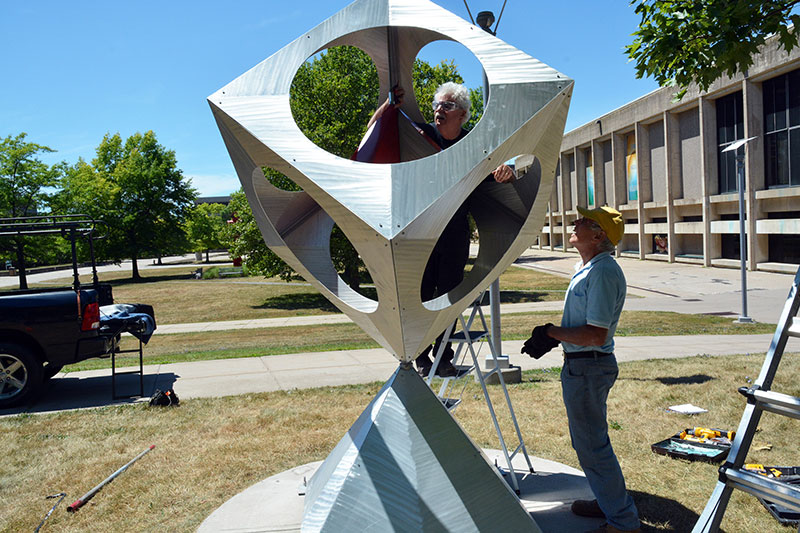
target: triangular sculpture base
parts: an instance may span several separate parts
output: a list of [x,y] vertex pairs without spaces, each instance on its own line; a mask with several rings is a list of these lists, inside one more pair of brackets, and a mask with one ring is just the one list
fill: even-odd
[[301,532],[409,531],[422,532],[455,531],[491,531],[540,532],[540,529],[497,471],[464,432],[425,383],[408,363],[400,366],[319,468],[308,484]]

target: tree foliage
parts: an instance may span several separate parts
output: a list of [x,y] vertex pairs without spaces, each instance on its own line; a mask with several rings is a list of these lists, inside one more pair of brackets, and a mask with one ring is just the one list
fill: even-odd
[[[26,141],[27,133],[21,133],[13,137],[9,135],[0,141],[0,218],[5,218],[37,215],[48,210],[54,189],[58,186],[66,168],[64,163],[48,165],[41,161],[40,155],[55,152],[50,147]],[[26,237],[10,237],[0,240],[0,256],[4,259],[13,257],[20,274],[20,288],[27,288],[26,263],[37,263],[54,262],[64,259],[65,246],[52,237],[44,237],[33,239]]]
[[81,160],[67,172],[59,201],[65,211],[86,213],[104,222],[108,229],[108,237],[97,244],[98,255],[112,260],[133,259],[132,278],[139,279],[137,260],[149,254],[159,255],[188,250],[188,242],[184,228],[185,220],[197,194],[177,167],[175,153],[159,144],[154,133],[149,131],[143,134],[136,133],[123,142],[119,134],[106,135],[96,150],[96,158],[89,164]]
[[753,58],[768,36],[777,34],[779,46],[789,53],[798,43],[795,28],[800,22],[800,16],[791,12],[798,1],[726,0],[633,0],[635,12],[641,16],[640,28],[633,34],[635,40],[626,47],[626,53],[635,63],[637,77],[652,76],[661,86],[676,85],[680,88],[676,98],[681,98],[691,83],[696,83],[703,92],[714,82],[723,75],[733,76],[739,72],[745,72],[753,63]]
[[[379,95],[377,69],[367,54],[355,47],[341,46],[328,49],[305,63],[297,72],[290,90],[290,103],[294,119],[304,135],[318,146],[340,157],[351,158],[366,132],[368,121],[384,96]],[[236,215],[236,221],[226,230],[231,257],[243,257],[249,271],[267,276],[279,276],[288,279],[295,275],[294,271],[265,246],[243,193],[235,193],[230,206],[231,212]],[[413,67],[413,89],[423,115],[427,121],[433,121],[433,112],[430,105],[437,87],[447,81],[464,82],[453,61],[443,61],[434,66],[417,59]],[[346,283],[356,290],[370,277],[355,249],[338,226],[334,226],[331,236],[331,254],[334,265]],[[265,167],[264,174],[272,184],[284,190],[301,190],[296,184],[280,172]],[[482,90],[471,90],[472,106],[472,117],[465,127],[471,128],[480,117],[483,107]]]
[[195,252],[206,251],[206,261],[209,262],[209,250],[223,248],[223,233],[226,227],[230,212],[228,207],[222,204],[216,203],[208,204],[204,203],[196,206],[191,210],[186,223],[186,232]]
[[227,223],[222,232],[224,244],[228,247],[229,255],[233,258],[243,258],[248,272],[268,276],[279,276],[284,279],[289,280],[295,275],[294,271],[273,252],[265,244],[244,192],[240,190],[232,194],[228,209],[231,215],[230,223]]

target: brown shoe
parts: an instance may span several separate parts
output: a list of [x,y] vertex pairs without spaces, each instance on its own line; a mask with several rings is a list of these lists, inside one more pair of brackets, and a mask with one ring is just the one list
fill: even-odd
[[605,516],[598,504],[596,499],[594,500],[575,500],[570,507],[573,514],[584,517],[599,518],[605,518]]
[[641,529],[637,528],[633,530],[621,530],[610,525],[606,523],[597,528],[592,530],[586,531],[586,533],[641,533]]

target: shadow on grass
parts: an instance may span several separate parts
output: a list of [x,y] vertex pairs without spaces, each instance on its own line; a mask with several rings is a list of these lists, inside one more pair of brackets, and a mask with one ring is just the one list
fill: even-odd
[[[547,292],[524,291],[508,290],[500,290],[500,299],[501,303],[532,303],[545,301],[548,294]],[[489,295],[489,291],[486,290],[481,301],[481,305],[489,305],[490,301]]]
[[549,262],[556,261],[564,259],[565,256],[540,256],[538,257],[520,257],[513,263],[518,264],[527,264]]
[[697,513],[674,500],[638,491],[628,491],[634,500],[639,512],[643,532],[689,532],[700,517]]
[[339,313],[340,311],[322,295],[318,293],[300,293],[280,295],[266,299],[261,305],[252,307],[256,309],[270,309],[297,310],[318,309],[325,312],[334,313]]
[[[143,276],[137,279],[134,279],[130,277],[113,279],[105,281],[101,280],[101,284],[108,284],[114,287],[135,284],[152,283],[168,281],[183,281],[189,279],[193,279],[192,275],[186,272],[177,272],[175,273],[164,274],[153,276]],[[81,285],[88,287],[91,285],[91,281],[83,281]]]
[[[266,299],[261,305],[252,307],[258,309],[306,310],[309,309],[318,309],[324,312],[339,313],[340,311],[321,294],[308,292],[304,293],[288,294],[273,297]],[[375,287],[360,287],[358,292],[364,296],[377,301],[377,293]]]
[[629,376],[619,377],[617,381],[636,381],[647,382],[656,381],[666,385],[676,385],[699,384],[708,382],[717,378],[703,374],[697,374],[690,376],[674,376],[650,378],[644,378]]
[[666,377],[654,378],[661,383],[667,385],[703,384],[715,378],[704,374],[696,374],[692,376]]

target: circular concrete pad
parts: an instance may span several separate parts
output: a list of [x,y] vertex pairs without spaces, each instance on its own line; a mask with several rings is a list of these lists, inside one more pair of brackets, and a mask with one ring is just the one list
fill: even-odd
[[[318,461],[299,466],[270,477],[250,487],[227,501],[210,515],[198,528],[198,533],[239,532],[291,532],[300,531],[304,503],[305,481],[311,477],[322,462]],[[520,499],[543,532],[584,531],[597,527],[603,520],[582,518],[570,513],[570,503],[576,499],[593,499],[592,493],[582,472],[569,466],[539,458],[530,457],[535,473],[529,473],[524,457],[517,455],[513,461],[521,490]],[[483,452],[493,464],[503,465],[505,461],[502,451],[487,449]]]

